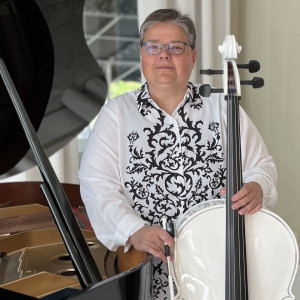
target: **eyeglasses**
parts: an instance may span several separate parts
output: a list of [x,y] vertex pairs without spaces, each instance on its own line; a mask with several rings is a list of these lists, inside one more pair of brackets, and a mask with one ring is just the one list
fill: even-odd
[[143,42],[143,46],[144,46],[147,53],[147,54],[152,55],[156,55],[162,52],[163,47],[166,47],[167,51],[171,54],[174,55],[178,55],[183,53],[187,45],[190,46],[188,43],[182,42],[172,42],[168,44],[162,44],[158,42],[152,41],[146,41],[148,42]]

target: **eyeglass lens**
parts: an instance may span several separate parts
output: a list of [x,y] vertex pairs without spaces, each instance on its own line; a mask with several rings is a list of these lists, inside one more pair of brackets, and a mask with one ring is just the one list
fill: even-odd
[[174,42],[167,44],[161,44],[158,42],[154,42],[148,41],[150,42],[144,42],[143,44],[148,54],[153,55],[158,54],[162,51],[163,47],[166,47],[167,51],[171,54],[181,54],[184,52],[186,44],[188,43],[180,42]]

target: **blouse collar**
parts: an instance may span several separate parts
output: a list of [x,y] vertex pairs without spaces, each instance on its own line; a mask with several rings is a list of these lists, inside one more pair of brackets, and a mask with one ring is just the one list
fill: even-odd
[[[148,85],[149,84],[145,83],[137,90],[137,101],[138,111],[142,113],[142,110],[147,111],[149,111],[149,106],[157,106],[155,102],[151,97],[148,90]],[[187,89],[187,90],[183,99],[179,105],[178,107],[181,107],[186,103],[191,101],[197,97],[197,89],[195,85],[191,82],[188,82]]]

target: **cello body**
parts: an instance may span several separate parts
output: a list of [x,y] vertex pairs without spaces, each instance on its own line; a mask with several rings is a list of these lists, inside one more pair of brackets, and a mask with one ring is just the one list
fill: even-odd
[[[201,299],[210,300],[225,300],[225,218],[225,207],[224,200],[217,199],[208,201],[197,205],[186,212],[176,225],[177,238],[176,245],[176,262],[178,279],[180,283],[181,297],[187,300]],[[293,233],[287,224],[277,215],[266,209],[262,209],[253,215],[245,215],[247,258],[248,292],[249,300],[272,300],[295,299],[292,292],[292,287],[297,271],[299,256],[297,242]]]

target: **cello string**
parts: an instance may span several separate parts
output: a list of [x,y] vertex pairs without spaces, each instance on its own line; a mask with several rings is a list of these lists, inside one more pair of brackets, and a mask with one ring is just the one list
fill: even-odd
[[[242,186],[241,161],[240,134],[239,129],[239,96],[236,96],[235,83],[233,73],[232,63],[228,61],[228,95],[229,95],[227,103],[230,107],[228,111],[228,126],[231,126],[231,130],[229,134],[228,141],[230,147],[227,151],[232,151],[232,155],[228,156],[232,174],[228,174],[231,180],[230,187],[230,199]],[[232,268],[231,279],[231,286],[234,297],[229,296],[230,299],[238,299],[247,300],[246,273],[245,247],[244,224],[244,217],[239,214],[238,211],[234,211],[230,208],[230,219],[232,232],[230,235],[231,253],[233,257],[231,264]],[[232,205],[231,200],[229,205]]]
[[[238,257],[240,276],[239,275],[240,285],[240,299],[248,300],[247,277],[247,265],[246,256],[245,249],[246,251],[245,244],[245,231],[244,216],[237,213],[238,231],[238,253],[239,257]],[[241,153],[241,148],[239,120],[239,97],[235,95],[234,106],[234,111],[235,117],[234,123],[236,127],[235,130],[236,138],[235,142],[236,146],[236,182],[236,190],[238,191],[242,186],[242,176]]]

